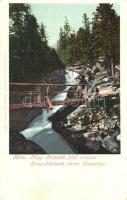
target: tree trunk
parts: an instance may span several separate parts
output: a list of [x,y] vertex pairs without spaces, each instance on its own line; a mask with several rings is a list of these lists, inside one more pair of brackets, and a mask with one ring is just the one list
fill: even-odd
[[111,73],[113,78],[115,78],[115,66],[113,60],[113,58],[111,58]]

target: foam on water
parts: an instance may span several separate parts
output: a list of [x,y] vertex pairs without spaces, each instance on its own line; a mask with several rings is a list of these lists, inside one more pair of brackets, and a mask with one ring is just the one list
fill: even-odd
[[[28,128],[21,132],[26,138],[33,141],[39,145],[48,153],[74,153],[70,147],[62,137],[56,132],[52,129],[52,125],[48,118],[58,110],[64,106],[62,105],[56,105],[58,106],[53,106],[53,109],[48,111],[44,107],[42,110],[42,114],[34,118],[32,122],[29,124]],[[79,75],[76,73],[71,71],[67,71],[65,75],[66,80],[66,84],[76,84],[76,80],[74,79]],[[67,95],[67,92],[70,86],[67,86],[64,91],[62,94],[62,92],[57,94],[53,99],[54,100],[65,100]]]

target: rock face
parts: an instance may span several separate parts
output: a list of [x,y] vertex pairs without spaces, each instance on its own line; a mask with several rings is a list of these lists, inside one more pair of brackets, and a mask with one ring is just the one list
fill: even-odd
[[103,108],[104,107],[94,108],[90,108],[82,107],[82,106],[70,114],[67,118],[69,126],[71,126],[71,130],[75,132],[80,133],[80,137],[84,138],[86,142],[86,146],[91,149],[95,147],[96,146],[95,150],[99,150],[100,147],[104,147],[105,149],[111,153],[119,153],[120,151],[119,141],[118,141],[117,137],[120,133],[120,115],[119,106]]
[[[88,104],[81,105],[77,105],[77,109],[66,115],[63,109],[63,113],[59,115],[55,114],[52,122],[53,124],[53,128],[63,136],[78,153],[106,154],[120,154],[120,99],[119,95],[120,95],[119,89],[120,85],[119,80],[119,68],[114,79],[108,75],[103,65],[104,64],[97,63],[93,68],[89,69],[83,66],[80,73],[86,76],[88,81]],[[69,90],[68,98],[76,98],[75,94],[77,93],[77,88],[73,86]],[[79,84],[81,77],[79,75]],[[98,93],[96,89],[96,88],[98,86]],[[63,115],[64,121],[62,117],[59,117]]]
[[25,129],[35,116],[39,115],[42,112],[40,108],[28,108],[23,109],[20,109],[12,111],[10,111],[9,116],[10,123],[9,125],[10,131],[19,132]]
[[81,106],[74,110],[71,114],[67,116],[66,112],[64,112],[64,108],[61,112],[54,113],[56,114],[51,118],[52,120],[52,124],[54,129],[62,135],[70,144],[73,148],[74,149],[76,149],[78,153],[83,153],[83,154],[87,153],[98,154],[106,153],[109,154],[116,153],[120,153],[120,145],[118,140],[117,139],[118,134],[119,136],[120,131],[118,117],[115,112],[117,112],[117,110],[115,110],[113,114],[113,109],[110,110],[110,116],[105,109],[95,109],[88,108]]
[[10,139],[9,137],[10,142],[9,147],[9,153],[12,154],[45,154],[46,152],[38,145],[31,141],[26,139],[24,136],[17,132],[11,132],[10,135]]
[[111,136],[107,135],[109,136],[105,137],[102,143],[105,149],[108,149],[110,152],[115,153],[119,152],[119,150],[120,152],[118,143],[113,136]]

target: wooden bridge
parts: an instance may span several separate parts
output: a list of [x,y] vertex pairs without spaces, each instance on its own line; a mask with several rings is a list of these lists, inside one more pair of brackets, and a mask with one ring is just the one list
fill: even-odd
[[[44,107],[48,109],[52,109],[53,106],[58,105],[70,105],[80,104],[80,105],[85,103],[85,102],[84,98],[79,98],[76,96],[76,92],[82,92],[82,90],[78,90],[70,91],[66,90],[67,85],[68,86],[72,87],[82,86],[82,84],[77,84],[73,85],[69,84],[65,85],[66,84],[59,84],[41,83],[10,83],[10,111],[13,111],[18,109],[33,108],[42,108]],[[55,95],[59,93],[71,93],[73,96],[73,98],[65,98],[65,100],[52,100],[54,99],[50,97],[53,96],[57,96]],[[66,89],[63,90],[59,89],[58,88],[62,86],[62,87]]]

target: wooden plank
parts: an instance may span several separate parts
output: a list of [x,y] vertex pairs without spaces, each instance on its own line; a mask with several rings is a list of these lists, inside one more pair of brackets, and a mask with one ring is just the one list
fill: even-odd
[[77,84],[71,85],[73,84],[57,84],[43,83],[10,83],[10,85],[15,86],[82,86],[85,84]]

